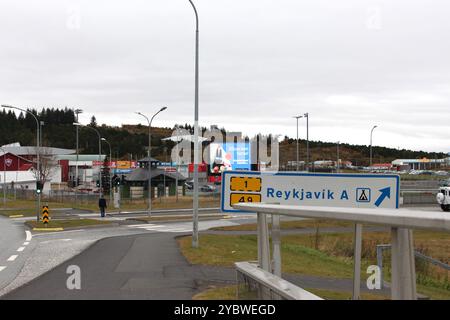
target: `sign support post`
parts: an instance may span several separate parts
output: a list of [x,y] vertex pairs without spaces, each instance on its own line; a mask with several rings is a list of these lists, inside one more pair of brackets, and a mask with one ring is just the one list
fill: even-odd
[[361,264],[361,260],[362,238],[362,224],[355,224],[354,239],[354,266],[353,287],[353,291],[352,300],[360,300],[360,294]]
[[280,219],[280,215],[275,214],[273,215],[272,216],[272,228],[271,232],[273,249],[273,272],[276,276],[281,277],[281,240]]
[[43,222],[45,225],[45,227],[47,227],[49,222],[49,207],[47,206],[43,206],[42,209],[42,218]]

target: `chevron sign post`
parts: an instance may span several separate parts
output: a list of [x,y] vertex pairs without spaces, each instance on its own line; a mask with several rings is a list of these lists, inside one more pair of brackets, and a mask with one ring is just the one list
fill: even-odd
[[49,207],[47,206],[43,206],[42,211],[42,219],[43,223],[47,226],[47,223],[48,225],[50,219],[49,214]]

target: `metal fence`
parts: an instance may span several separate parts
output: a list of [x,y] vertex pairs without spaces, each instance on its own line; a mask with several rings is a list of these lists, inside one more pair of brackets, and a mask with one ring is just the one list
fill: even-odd
[[[380,273],[381,282],[381,287],[389,283],[386,281],[384,281],[383,276],[383,251],[386,250],[390,250],[392,246],[390,245],[392,244],[381,244],[376,246],[376,250],[377,266],[379,267]],[[432,264],[445,270],[450,271],[450,265],[449,265],[415,250],[414,254],[416,258],[424,260],[424,261]]]

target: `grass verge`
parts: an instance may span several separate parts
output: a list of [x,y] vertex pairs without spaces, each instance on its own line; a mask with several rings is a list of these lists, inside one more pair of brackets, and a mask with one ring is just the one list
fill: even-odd
[[[232,286],[214,287],[206,290],[194,296],[192,300],[237,300],[237,296],[236,293],[237,289],[237,285],[230,285]],[[352,296],[352,292],[342,291],[335,291],[329,290],[317,289],[311,288],[313,289],[304,289],[324,299],[329,300],[350,300]],[[388,300],[391,298],[386,296],[374,294],[366,293],[362,293],[361,296],[362,300]]]
[[0,211],[0,215],[3,216],[12,218],[20,216],[27,217],[35,217],[36,215],[36,209],[25,209],[23,210],[12,210]]
[[73,219],[69,220],[51,220],[47,227],[41,220],[40,222],[34,221],[28,221],[24,223],[32,229],[36,228],[40,229],[51,228],[61,228],[65,229],[70,228],[86,227],[95,226],[101,226],[111,224],[113,223],[110,221],[105,221],[90,219]]
[[[182,196],[176,201],[176,197],[170,197],[153,200],[152,207],[154,210],[163,209],[187,209],[192,208],[192,197]],[[95,200],[89,202],[79,201],[76,205],[70,198],[62,202],[48,202],[43,198],[42,203],[48,204],[50,208],[76,208],[85,210],[98,211],[98,202]],[[148,207],[147,201],[143,199],[131,200],[124,199],[122,202],[121,211],[146,210]],[[36,200],[8,200],[7,205],[7,209],[21,209],[34,211],[36,207]],[[211,197],[200,197],[199,202],[199,207],[202,208],[219,207],[220,203],[220,199]],[[115,211],[118,210],[112,207],[107,210]],[[4,214],[1,210],[0,214]],[[109,203],[108,198],[107,201]]]
[[[340,221],[334,221],[330,220],[324,221],[313,219],[306,219],[308,220],[288,221],[281,221],[280,225],[281,229],[296,229],[315,228],[320,227],[318,228],[333,227],[352,227],[353,225],[352,223]],[[222,227],[213,228],[212,230],[223,231],[257,231],[257,224],[243,224],[241,225]],[[269,228],[271,228],[271,224],[269,224]]]
[[[353,234],[324,234],[320,236],[319,246],[316,250],[313,235],[290,235],[282,237],[282,256],[283,272],[323,277],[340,278],[351,278],[353,274],[353,248],[352,244]],[[235,261],[257,261],[257,249],[256,236],[250,235],[219,235],[203,234],[200,239],[200,248],[191,248],[191,237],[178,238],[180,249],[190,263],[208,265],[232,267]],[[416,267],[418,292],[434,299],[450,299],[449,281],[449,272],[428,264],[425,268],[417,260]],[[450,242],[450,235],[446,233],[436,233],[415,231],[415,249],[425,250],[426,254],[448,263]],[[367,266],[376,264],[375,244],[390,243],[389,234],[384,232],[368,232],[364,234],[362,254],[362,270],[366,270]],[[390,265],[390,255],[385,257],[384,263],[385,279],[389,281]],[[363,284],[368,275],[362,271],[362,278]]]

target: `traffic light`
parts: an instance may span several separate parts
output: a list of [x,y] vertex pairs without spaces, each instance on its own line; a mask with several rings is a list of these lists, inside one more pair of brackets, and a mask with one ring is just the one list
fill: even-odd
[[41,194],[43,189],[43,183],[41,181],[37,181],[36,184],[36,192],[37,194]]
[[96,180],[96,186],[99,187],[100,187],[100,180]]
[[120,186],[121,182],[120,183],[120,178],[116,175],[114,175],[111,180],[112,180],[113,185],[118,186]]

